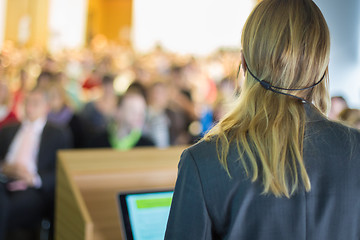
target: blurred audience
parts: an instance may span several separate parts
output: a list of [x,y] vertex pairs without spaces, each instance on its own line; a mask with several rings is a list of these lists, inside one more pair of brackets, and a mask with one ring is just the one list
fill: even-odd
[[[240,90],[235,80],[236,67],[239,61],[239,51],[230,49],[221,50],[210,56],[201,58],[188,55],[177,55],[166,51],[159,46],[152,52],[144,54],[137,53],[128,48],[111,44],[102,44],[101,48],[93,45],[83,50],[65,51],[55,56],[43,52],[16,48],[14,46],[5,48],[1,56],[2,78],[8,80],[12,101],[10,112],[21,120],[22,99],[30,85],[48,88],[52,105],[48,120],[67,127],[71,130],[74,141],[74,148],[85,147],[89,145],[88,141],[100,132],[107,131],[116,111],[117,96],[122,94],[125,90],[142,94],[147,103],[143,136],[147,136],[156,146],[161,148],[176,145],[184,145],[192,143],[212,127],[227,111],[228,104],[234,100]],[[334,96],[332,100],[332,107],[329,115],[329,119],[337,119],[341,111],[347,107],[345,99],[340,96]],[[5,105],[1,103],[0,118],[4,117]]]
[[[0,74],[1,80],[6,86],[8,91],[0,90],[2,95],[7,95],[6,100],[0,94],[0,128],[3,123],[5,112],[9,113],[9,118],[23,120],[23,100],[28,88],[36,86],[49,89],[52,108],[48,120],[67,127],[71,130],[76,148],[88,146],[91,139],[100,132],[108,131],[110,123],[117,111],[117,97],[125,93],[136,92],[143,95],[147,104],[146,108],[145,123],[141,134],[151,139],[156,146],[161,148],[176,145],[184,145],[191,144],[211,128],[227,111],[228,106],[237,96],[240,91],[241,84],[236,81],[236,71],[240,58],[239,49],[221,49],[208,56],[203,57],[176,54],[167,51],[159,45],[152,51],[145,53],[136,52],[130,47],[120,46],[102,39],[95,38],[88,48],[73,50],[67,50],[52,54],[36,49],[16,48],[14,44],[6,42],[0,56]],[[333,96],[329,119],[337,120],[340,112],[348,107],[345,99],[340,96]]]
[[[37,49],[16,48],[14,44],[6,42],[0,57],[0,71],[8,83],[14,98],[15,113],[21,110],[23,96],[29,88],[36,86],[49,89],[51,104],[51,111],[49,115],[49,121],[67,127],[71,130],[74,141],[74,147],[85,147],[89,145],[88,141],[100,132],[108,131],[111,119],[115,119],[117,96],[132,92],[142,94],[147,104],[144,111],[145,115],[145,121],[142,131],[142,135],[147,137],[158,147],[162,148],[174,145],[185,145],[193,143],[201,134],[212,126],[214,120],[219,118],[224,114],[219,99],[218,89],[221,79],[225,78],[234,79],[233,72],[239,60],[239,49],[229,49],[221,50],[208,57],[200,57],[176,54],[166,51],[159,44],[153,51],[146,53],[139,53],[128,47],[116,45],[103,39],[100,44],[99,39],[95,38],[88,48],[62,51],[53,54]],[[22,114],[17,114],[19,119],[23,119]],[[228,83],[229,88],[234,87]]]
[[196,111],[191,89],[188,82],[185,78],[184,71],[185,69],[179,66],[173,66],[170,71],[170,83],[171,89],[170,94],[171,96],[168,108],[167,109],[167,113],[170,120],[170,141],[171,145],[183,145],[188,144],[193,142],[193,137],[189,130],[190,124],[198,118]]
[[8,239],[19,233],[19,229],[30,231],[40,227],[41,220],[45,217],[53,219],[54,203],[55,177],[56,154],[57,150],[70,147],[71,140],[69,135],[66,130],[55,126],[48,122],[47,119],[49,108],[47,93],[42,89],[36,88],[28,94],[25,100],[25,116],[21,124],[15,124],[4,127],[0,131],[0,156],[1,172],[0,195],[0,239]]

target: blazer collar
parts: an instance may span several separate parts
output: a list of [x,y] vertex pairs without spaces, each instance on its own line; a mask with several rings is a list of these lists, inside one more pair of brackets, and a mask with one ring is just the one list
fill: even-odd
[[306,121],[307,123],[312,122],[322,121],[327,120],[327,117],[316,108],[313,104],[309,103],[304,103],[304,106],[306,114]]

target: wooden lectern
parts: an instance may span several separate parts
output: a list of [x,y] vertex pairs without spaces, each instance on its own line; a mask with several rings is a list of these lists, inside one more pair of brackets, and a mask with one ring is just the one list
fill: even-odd
[[168,189],[174,187],[177,175],[177,167],[181,153],[186,147],[174,147],[166,149],[146,148],[137,148],[133,150],[123,152],[114,150],[107,150],[103,149],[99,150],[63,150],[58,153],[55,222],[55,240],[117,240],[121,239],[121,225],[117,203],[117,194],[122,191],[158,189]]

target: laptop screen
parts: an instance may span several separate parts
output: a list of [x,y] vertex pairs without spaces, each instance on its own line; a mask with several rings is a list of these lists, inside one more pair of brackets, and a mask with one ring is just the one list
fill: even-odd
[[165,232],[171,204],[172,201],[173,191],[164,191],[160,192],[153,192],[131,193],[120,193],[119,195],[120,207],[124,229],[126,235],[126,239],[131,240],[131,239],[138,240],[155,240],[164,239]]

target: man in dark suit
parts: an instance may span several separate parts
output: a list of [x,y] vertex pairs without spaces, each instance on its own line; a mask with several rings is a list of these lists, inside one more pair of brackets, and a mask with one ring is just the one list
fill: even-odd
[[30,92],[27,97],[25,103],[25,119],[21,124],[11,125],[0,130],[0,170],[1,174],[0,193],[0,239],[4,239],[6,232],[13,231],[18,228],[29,229],[39,226],[42,218],[47,217],[52,217],[54,205],[55,173],[56,154],[57,150],[69,147],[71,143],[70,134],[65,130],[47,123],[47,116],[49,109],[47,95],[44,90],[37,88]]

